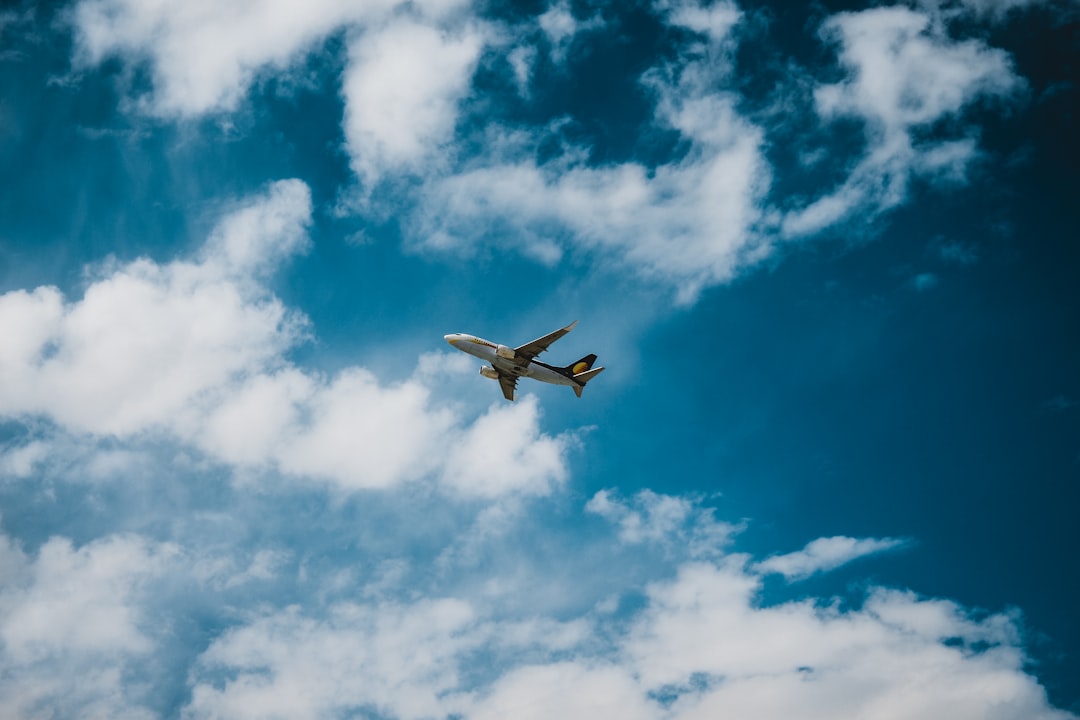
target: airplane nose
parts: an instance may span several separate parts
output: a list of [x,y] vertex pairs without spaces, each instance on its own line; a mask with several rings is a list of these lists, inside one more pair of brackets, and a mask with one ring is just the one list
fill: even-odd
[[444,336],[444,338],[449,344],[453,345],[456,338],[456,334],[448,334]]

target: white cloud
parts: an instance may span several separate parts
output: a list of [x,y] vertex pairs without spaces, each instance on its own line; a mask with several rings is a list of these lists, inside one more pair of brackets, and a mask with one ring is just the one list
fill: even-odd
[[278,372],[257,374],[237,386],[202,419],[196,441],[204,448],[227,462],[243,465],[258,465],[273,456],[282,437],[292,430],[299,420],[299,411],[303,402],[315,392],[315,380],[296,368],[286,368]]
[[964,109],[980,99],[1008,97],[1023,85],[1014,73],[1007,54],[978,40],[952,40],[941,18],[902,7],[883,7],[832,16],[822,27],[822,36],[838,45],[840,62],[849,71],[849,78],[838,83],[819,85],[815,90],[816,109],[824,120],[851,117],[863,120],[867,146],[865,153],[840,188],[784,216],[781,232],[789,238],[814,234],[859,212],[881,212],[906,201],[910,179],[919,176],[955,182],[965,180],[968,163],[977,155],[974,138],[934,139],[925,135],[936,122],[960,117]]
[[648,585],[644,607],[628,620],[580,619],[565,623],[534,619],[521,623],[494,619],[481,605],[451,598],[421,599],[408,603],[336,604],[325,618],[312,617],[295,607],[260,615],[214,641],[198,661],[192,697],[185,718],[252,717],[278,713],[292,717],[319,717],[366,710],[401,718],[457,716],[478,720],[499,717],[544,718],[626,717],[647,720],[694,720],[707,717],[804,718],[862,717],[873,720],[925,717],[1064,720],[1075,716],[1049,708],[1043,689],[1025,671],[1015,620],[1003,614],[977,619],[953,602],[921,599],[912,593],[873,588],[860,607],[846,609],[809,600],[763,607],[757,602],[761,578],[747,569],[744,558],[732,556],[713,564],[682,563],[675,577]]
[[140,621],[137,610],[129,604],[139,576],[159,572],[163,569],[162,553],[136,538],[114,538],[75,550],[65,539],[53,539],[42,546],[35,561],[26,568],[27,582],[25,588],[6,586],[4,596],[5,616],[0,631],[7,654],[18,662],[30,663],[44,656],[68,650],[91,651],[105,655],[147,651],[149,644],[139,628]]
[[[16,718],[46,715],[137,718],[173,713],[185,718],[327,717],[366,713],[399,718],[622,717],[646,720],[693,720],[716,717],[793,718],[989,718],[993,720],[1066,720],[1076,716],[1050,708],[1043,688],[1027,672],[1017,614],[975,614],[949,600],[921,598],[912,592],[871,586],[859,602],[816,597],[763,605],[762,574],[778,570],[803,574],[853,555],[850,544],[821,538],[799,553],[754,563],[748,556],[713,554],[707,563],[694,559],[693,549],[673,542],[670,560],[645,576],[615,574],[588,589],[595,599],[575,609],[539,611],[533,602],[506,602],[474,588],[498,581],[510,597],[527,592],[521,577],[484,563],[457,568],[477,582],[454,583],[459,593],[446,592],[446,575],[424,571],[425,582],[410,581],[414,565],[425,566],[423,553],[410,561],[358,554],[290,577],[293,555],[271,547],[232,544],[194,534],[182,545],[117,534],[79,547],[55,537],[30,556],[0,533],[0,715]],[[656,523],[616,528],[620,544],[546,524],[544,541],[498,533],[475,537],[484,556],[498,550],[527,565],[563,542],[575,548],[558,562],[573,571],[546,575],[547,591],[562,595],[584,586],[588,569],[624,562],[625,544],[656,542],[649,529],[676,539],[696,505],[657,495],[639,495],[631,503],[655,508]],[[635,595],[640,601],[617,612],[591,610],[609,595]],[[584,510],[617,515],[630,507],[599,494]],[[165,687],[184,704],[182,708],[161,704]],[[273,526],[273,518],[258,517],[259,535]],[[354,569],[370,581],[359,585]]]
[[551,4],[545,11],[535,18],[536,25],[518,31],[517,45],[506,54],[506,60],[512,70],[518,93],[523,98],[529,98],[531,94],[530,86],[534,69],[539,57],[539,53],[536,41],[541,33],[548,43],[548,54],[552,63],[558,66],[565,66],[569,51],[578,34],[604,27],[604,19],[599,14],[582,22],[575,17],[569,4],[563,0]]
[[386,172],[415,172],[431,161],[453,134],[458,102],[467,94],[472,73],[490,31],[480,24],[467,21],[467,2],[453,0],[349,2],[345,0],[317,0],[298,5],[287,0],[255,0],[243,3],[222,3],[211,0],[148,2],[144,0],[81,0],[69,14],[76,33],[76,60],[91,66],[116,55],[134,67],[144,62],[151,68],[153,92],[137,100],[140,111],[167,117],[190,117],[237,110],[251,86],[262,77],[284,74],[334,32],[349,33],[349,53],[341,91],[346,103],[344,131],[353,169],[364,183],[376,183]]
[[[308,618],[296,606],[261,617],[215,640],[200,659],[191,701],[183,716],[190,718],[320,718],[362,708],[408,720],[445,715],[444,695],[459,684],[458,665],[460,657],[479,643],[472,627],[473,611],[466,603],[449,599],[423,601],[409,607],[392,604],[365,606],[348,603],[336,605],[325,620]],[[218,680],[222,671],[228,675],[224,682]]]
[[846,79],[815,88],[815,109],[826,123],[850,117],[864,122],[865,152],[833,191],[782,209],[767,206],[773,171],[764,154],[768,135],[739,111],[742,98],[732,87],[732,59],[742,15],[735,3],[664,0],[653,7],[669,27],[692,31],[675,62],[650,69],[642,80],[655,94],[654,126],[678,132],[688,152],[653,166],[630,160],[599,165],[588,160],[588,147],[565,147],[562,156],[538,163],[535,151],[547,131],[533,127],[506,133],[488,126],[479,157],[456,140],[462,103],[470,94],[472,77],[485,47],[513,46],[507,54],[520,94],[528,96],[538,37],[543,33],[558,64],[581,31],[602,25],[602,19],[578,20],[565,2],[552,2],[528,32],[478,20],[478,9],[458,0],[406,3],[390,0],[359,4],[322,0],[299,9],[282,0],[257,0],[244,4],[82,0],[71,12],[82,60],[92,64],[117,54],[129,62],[148,61],[153,71],[154,95],[144,99],[144,109],[158,114],[188,116],[233,109],[261,74],[283,73],[332,32],[345,31],[350,50],[342,79],[345,145],[360,193],[342,195],[341,210],[398,219],[413,247],[467,252],[479,244],[495,244],[552,265],[570,251],[675,290],[680,303],[693,302],[702,288],[729,281],[770,254],[777,238],[808,237],[857,216],[871,218],[906,201],[913,178],[962,184],[978,151],[974,126],[941,132],[941,120],[958,121],[977,100],[1007,98],[1022,86],[1006,53],[978,39],[957,40],[949,35],[950,22],[965,8],[981,17],[999,17],[1024,0],[973,0],[965,4],[924,2],[922,11],[899,6],[836,14],[824,23],[821,35],[836,46]]
[[374,183],[386,172],[418,172],[436,159],[432,155],[451,139],[457,117],[457,104],[467,94],[472,74],[485,40],[484,28],[472,25],[452,32],[408,19],[398,19],[376,31],[360,34],[352,41],[342,91],[346,101],[344,128],[353,169],[363,182]]
[[553,4],[543,13],[538,18],[539,26],[556,48],[562,45],[577,32],[578,24],[573,15],[567,2],[559,2]]
[[969,13],[980,19],[996,22],[1004,21],[1011,13],[1041,4],[1050,4],[1044,0],[919,0],[918,4],[931,12],[946,15]]
[[713,509],[705,508],[688,498],[661,494],[645,489],[639,492],[628,501],[623,501],[612,490],[599,490],[584,507],[586,511],[601,516],[618,526],[618,540],[627,544],[652,543],[667,547],[674,546],[691,557],[718,556],[741,527],[715,520]]
[[154,95],[143,100],[143,110],[162,115],[193,116],[209,112],[234,110],[260,72],[269,67],[280,72],[342,24],[389,11],[398,0],[352,3],[345,0],[314,0],[300,5],[284,0],[257,0],[241,3],[222,3],[211,0],[166,0],[151,3],[144,0],[83,0],[73,7],[71,17],[76,31],[77,57],[84,63],[96,64],[115,55],[134,62],[148,61],[153,71]]
[[730,40],[733,28],[741,19],[741,13],[733,2],[716,2],[709,5],[703,5],[693,0],[671,0],[655,3],[660,8],[669,12],[668,20],[671,25],[688,29],[705,35],[717,42]]
[[757,564],[756,569],[762,573],[780,573],[790,580],[802,579],[815,573],[831,570],[858,558],[896,548],[904,544],[902,540],[891,538],[878,539],[872,538],[859,539],[842,536],[826,537],[809,542],[802,550],[786,554],[773,556]]
[[305,251],[310,243],[306,234],[312,211],[310,192],[306,185],[298,180],[287,180],[272,184],[265,195],[241,205],[226,216],[212,232],[203,251],[202,264],[223,271],[234,277],[242,278],[252,275],[259,277],[278,268],[283,260],[294,254]]
[[442,473],[443,482],[465,496],[494,497],[512,492],[526,494],[547,495],[554,484],[561,483],[566,477],[565,457],[571,440],[569,436],[550,437],[541,435],[538,430],[539,407],[535,395],[526,395],[513,405],[493,404],[449,450]]
[[238,569],[240,564],[234,554],[222,553],[195,558],[190,563],[191,576],[204,586],[218,590],[227,590],[252,582],[272,580],[277,576],[281,568],[289,559],[289,554],[281,550],[262,549],[255,552],[244,569]]
[[[241,3],[222,3],[211,0],[80,0],[69,14],[76,33],[76,59],[82,64],[96,64],[115,56],[135,65],[146,62],[151,67],[154,93],[139,100],[139,109],[156,115],[187,117],[236,110],[252,84],[265,75],[286,73],[303,55],[312,51],[330,35],[341,30],[368,31],[352,52],[369,57],[362,49],[363,42],[385,47],[387,42],[409,41],[401,50],[422,52],[417,58],[405,53],[389,58],[416,68],[426,61],[459,62],[462,49],[453,43],[433,49],[429,37],[422,35],[432,29],[417,27],[411,37],[401,31],[409,26],[393,19],[404,11],[428,24],[439,24],[459,13],[466,4],[463,0],[425,0],[407,3],[402,0],[370,0],[360,3],[343,0],[312,0],[301,5],[285,0],[253,0]],[[403,120],[401,113],[413,108],[425,111],[426,117],[403,117],[421,132],[433,130],[430,103],[415,94],[428,89],[428,80],[414,72],[402,77],[400,64],[392,75],[399,85],[422,81],[412,92],[386,90],[393,80],[375,78],[382,91],[374,93],[373,99],[399,101],[387,109],[390,122]],[[446,68],[440,64],[426,67],[446,74]],[[374,113],[367,107],[364,112],[369,119]]]
[[146,611],[144,584],[165,573],[177,551],[174,546],[154,544],[133,536],[111,536],[76,549],[68,539],[54,538],[42,545],[35,557],[28,557],[5,536],[0,536],[0,663],[6,669],[0,679],[0,714],[13,718],[42,716],[43,708],[62,708],[62,716],[140,718],[152,716],[145,706],[144,687],[129,681],[139,660],[147,658],[154,648],[149,631],[153,619]]
[[311,474],[332,479],[345,488],[381,488],[416,479],[440,466],[445,442],[456,429],[456,422],[449,410],[429,407],[429,389],[412,380],[386,388],[367,370],[354,368],[342,372],[330,383],[318,388],[307,400],[306,412],[311,418],[310,424],[299,427],[299,434],[291,438],[287,433],[278,439],[285,444],[274,453],[283,470],[299,475]]
[[275,184],[263,198],[236,211],[214,233],[200,262],[177,261],[162,265],[144,258],[119,267],[106,267],[76,303],[66,303],[57,289],[46,287],[0,295],[0,323],[11,330],[0,354],[0,370],[9,381],[0,386],[0,414],[12,416],[45,414],[74,431],[126,435],[157,426],[173,424],[206,396],[245,372],[271,362],[299,339],[302,325],[282,304],[251,283],[249,273],[303,245],[303,230],[311,213],[308,188],[297,180]]
[[[470,424],[468,416],[432,401],[430,388],[440,382],[440,373],[460,370],[460,362],[449,362],[436,374],[430,358],[421,358],[415,377],[387,385],[363,367],[348,367],[328,378],[288,364],[283,354],[307,336],[307,320],[271,294],[263,281],[291,255],[306,248],[311,205],[308,187],[294,179],[272,185],[262,196],[242,203],[215,228],[194,261],[176,260],[162,265],[147,259],[101,268],[80,299],[68,302],[55,287],[0,294],[0,320],[9,335],[0,350],[0,372],[12,381],[0,385],[0,416],[23,418],[44,416],[68,431],[136,443],[139,433],[157,432],[194,445],[216,459],[239,467],[274,468],[292,476],[320,478],[343,489],[384,488],[425,477],[439,478],[447,492],[490,498],[505,492],[545,494],[564,478],[569,436],[553,438],[540,432],[537,404],[527,398],[516,407],[494,408]],[[32,441],[25,449],[5,452],[4,465],[12,475],[24,475],[43,458]]]
[[540,413],[534,399],[528,395],[514,405],[497,404],[468,424],[461,415],[431,401],[431,372],[424,362],[415,377],[387,386],[362,367],[347,368],[331,380],[318,379],[292,368],[275,375],[258,375],[229,395],[207,416],[196,442],[226,461],[240,465],[275,465],[287,474],[322,478],[345,490],[387,488],[428,476],[436,478],[443,489],[456,495],[491,499],[508,493],[549,494],[566,475],[566,457],[572,444],[570,434],[552,437],[539,430]]
[[[1070,715],[1047,708],[1044,690],[1023,672],[1024,658],[1014,643],[1014,627],[1005,616],[993,616],[981,622],[972,620],[952,603],[920,600],[909,594],[875,591],[860,610],[843,611],[805,601],[758,608],[753,599],[758,583],[733,561],[718,566],[686,565],[675,580],[649,588],[649,605],[626,640],[626,650],[645,687],[664,688],[677,697],[670,708],[672,718],[738,717],[773,718],[816,718],[861,717],[871,719],[932,717],[953,718],[1064,718]],[[897,622],[911,613],[923,617],[921,622]],[[986,651],[972,650],[973,643],[988,643]],[[951,647],[943,642],[949,637],[960,641]]]
[[556,717],[567,720],[592,720],[599,717],[632,720],[650,720],[661,717],[656,708],[643,695],[640,688],[625,669],[605,664],[594,665],[576,662],[564,662],[549,665],[524,667],[507,673],[499,679],[492,690],[467,716],[471,720],[494,720],[511,717],[522,720],[545,720]]
[[580,33],[603,27],[603,19],[598,16],[583,22],[578,20],[572,13],[569,3],[564,0],[550,4],[548,9],[537,18],[537,23],[551,45],[550,55],[553,62],[560,65],[565,62],[570,48],[576,36]]
[[29,477],[42,462],[47,458],[49,449],[46,443],[39,441],[32,441],[24,445],[9,447],[0,452],[0,478],[10,477],[17,478]]
[[[760,205],[770,183],[770,169],[762,154],[764,133],[737,112],[735,95],[715,89],[731,71],[726,43],[713,38],[677,67],[649,73],[644,81],[657,94],[656,122],[678,131],[691,147],[683,158],[651,169],[634,161],[599,167],[584,162],[585,150],[571,147],[561,158],[539,165],[532,159],[523,159],[537,139],[517,134],[487,143],[492,153],[453,175],[429,179],[410,233],[426,249],[467,249],[480,242],[500,242],[550,264],[558,260],[567,247],[614,260],[647,279],[676,287],[680,301],[691,302],[703,287],[732,279],[738,269],[754,264],[768,253],[768,245],[756,230],[762,216]],[[722,4],[733,17],[738,14],[732,5]]]
[[507,55],[507,60],[511,67],[519,95],[527,98],[530,94],[530,82],[537,55],[535,48],[528,46],[519,46],[510,51]]

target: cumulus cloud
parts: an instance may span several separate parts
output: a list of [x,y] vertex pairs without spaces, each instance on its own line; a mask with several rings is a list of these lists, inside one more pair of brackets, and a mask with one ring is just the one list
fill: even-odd
[[481,24],[468,21],[467,3],[455,0],[348,2],[344,0],[318,0],[301,6],[280,0],[259,0],[241,4],[200,1],[80,0],[69,13],[76,39],[76,60],[83,65],[98,64],[111,57],[120,57],[134,67],[146,63],[151,71],[153,92],[138,99],[137,109],[157,116],[182,118],[236,111],[252,85],[261,78],[285,74],[335,32],[346,32],[351,37],[341,91],[345,101],[344,132],[353,170],[364,183],[376,183],[385,172],[415,172],[446,144],[455,126],[458,102],[466,95],[475,64],[490,33]]
[[146,584],[165,574],[178,550],[174,546],[156,544],[134,536],[113,536],[76,548],[65,538],[54,538],[43,544],[34,557],[28,556],[5,535],[0,535],[0,663],[6,668],[0,680],[0,714],[14,718],[52,715],[51,709],[63,708],[62,715],[90,717],[142,718],[153,717],[146,707],[146,688],[135,679],[137,663],[149,657],[154,648],[150,629],[155,619],[147,612]]
[[980,99],[1000,99],[1015,93],[1023,84],[1014,72],[1008,54],[979,40],[953,40],[942,18],[903,7],[883,7],[831,16],[821,28],[822,36],[839,47],[839,60],[850,76],[843,81],[816,86],[814,94],[817,111],[824,120],[853,117],[863,122],[867,146],[864,155],[839,188],[784,216],[781,231],[787,238],[814,234],[859,212],[881,212],[905,202],[912,177],[958,181],[965,178],[968,165],[977,153],[973,129],[963,138],[938,137],[930,130],[937,122],[959,118],[965,109]]
[[155,94],[143,100],[142,109],[160,115],[193,116],[209,112],[234,110],[256,77],[266,67],[281,72],[303,52],[328,35],[341,23],[388,10],[395,1],[357,4],[339,0],[317,0],[301,6],[278,0],[260,0],[244,3],[219,3],[212,0],[149,2],[138,0],[83,0],[73,7],[71,17],[76,32],[77,56],[82,63],[95,64],[115,55],[133,62],[148,62],[152,70]]
[[[272,468],[293,476],[321,478],[345,489],[384,488],[427,476],[443,478],[443,487],[452,492],[490,497],[507,492],[545,493],[564,477],[568,436],[553,438],[540,432],[538,406],[526,397],[517,407],[493,409],[470,425],[460,414],[432,402],[430,362],[421,361],[416,376],[388,385],[362,367],[348,367],[328,378],[287,363],[285,353],[308,335],[307,318],[286,308],[264,285],[269,274],[293,254],[307,248],[311,206],[307,185],[292,179],[273,184],[262,196],[241,203],[218,224],[194,259],[159,263],[146,259],[100,267],[80,299],[68,301],[52,286],[0,295],[0,319],[9,335],[0,352],[0,371],[8,381],[0,387],[0,416],[19,418],[45,417],[68,431],[129,441],[144,432],[157,432],[193,445],[217,460],[239,467]],[[26,475],[41,458],[40,446],[31,443],[4,453],[2,466],[14,475]]]
[[[293,607],[253,620],[215,640],[201,658],[187,717],[252,717],[280,711],[292,717],[314,717],[364,711],[396,717],[619,717],[686,720],[708,717],[905,718],[929,717],[1066,719],[1073,716],[1049,707],[1043,689],[1026,673],[1014,620],[1002,614],[977,619],[952,602],[922,599],[908,592],[873,588],[858,608],[842,610],[834,605],[801,600],[763,607],[757,600],[761,580],[736,556],[710,563],[683,563],[674,577],[648,585],[644,607],[627,623],[596,618],[565,627],[566,642],[544,642],[557,627],[529,623],[516,629],[490,619],[473,603],[445,598],[376,605],[337,604],[323,620],[309,617]],[[509,642],[515,655],[499,654]],[[604,636],[611,644],[589,641]]]
[[[1015,644],[1015,626],[1003,615],[976,621],[952,603],[919,599],[906,593],[875,589],[861,608],[847,612],[809,602],[791,602],[769,607],[758,607],[753,599],[759,581],[733,561],[721,565],[683,565],[675,581],[658,583],[649,588],[649,605],[631,631],[624,647],[645,686],[669,693],[671,717],[833,718],[838,717],[895,718],[937,717],[1000,718],[1064,718],[1070,715],[1048,708],[1043,689],[1022,671],[1024,658]],[[906,622],[911,615],[920,617],[920,622]]]
[[485,32],[480,26],[470,25],[452,32],[410,19],[399,19],[373,32],[359,34],[350,45],[349,59],[342,90],[346,103],[344,130],[354,172],[368,184],[375,183],[386,171],[416,172],[435,160],[432,155],[451,138],[457,118],[457,106],[469,89],[469,82],[485,41]]
[[904,544],[902,540],[891,538],[878,539],[872,538],[859,539],[841,536],[826,538],[819,538],[809,543],[801,550],[791,553],[773,556],[757,564],[756,569],[762,573],[780,573],[790,580],[802,579],[816,573],[831,570],[858,558],[896,548]]
[[252,84],[263,74],[287,72],[304,54],[312,51],[331,34],[343,28],[379,29],[407,4],[409,12],[434,23],[458,12],[464,3],[460,0],[423,0],[406,4],[401,0],[377,0],[361,3],[344,0],[316,0],[299,5],[283,0],[255,0],[243,3],[221,3],[208,0],[149,2],[142,0],[81,0],[71,9],[70,20],[75,31],[77,61],[84,64],[97,64],[110,57],[119,57],[133,64],[147,63],[151,69],[154,92],[139,102],[142,110],[158,115],[188,117],[235,110]]
[[[829,597],[763,603],[761,582],[768,572],[805,573],[866,550],[865,542],[825,537],[801,552],[755,562],[746,555],[715,553],[704,558],[673,542],[669,563],[653,569],[644,581],[615,574],[588,590],[597,597],[632,594],[639,599],[621,611],[582,609],[538,612],[535,603],[505,603],[485,592],[448,591],[426,572],[427,582],[386,587],[387,576],[409,573],[400,563],[371,563],[360,573],[385,587],[369,593],[352,581],[341,585],[341,565],[295,564],[290,554],[264,546],[214,544],[195,534],[181,544],[114,534],[79,547],[63,537],[50,539],[29,555],[0,534],[0,662],[0,710],[10,717],[65,716],[151,717],[166,713],[188,718],[323,717],[366,713],[394,718],[625,717],[647,720],[688,720],[710,717],[890,719],[927,717],[1059,720],[1076,717],[1050,707],[1043,688],[1028,674],[1016,615],[974,613],[951,601],[920,597],[911,591],[874,587],[842,604]],[[556,594],[580,585],[584,568],[618,563],[625,544],[661,542],[640,528],[615,523],[616,543],[580,537],[573,524],[545,528],[545,542],[520,542],[511,550],[521,563],[533,560],[550,543],[570,543],[577,551],[561,560],[576,572],[546,577]],[[657,533],[679,538],[674,519],[693,514],[691,501],[678,511],[679,499],[642,495],[625,504],[655,507]],[[511,594],[518,579],[481,564],[460,568],[481,583],[502,582]],[[611,514],[614,501],[603,494],[589,502],[585,512]],[[487,554],[513,539],[498,534],[476,538]],[[166,685],[178,703],[166,708],[159,700]],[[271,581],[280,589],[302,587],[303,595],[267,591]],[[192,613],[206,620],[196,625],[185,621]]]
[[445,599],[419,602],[411,606],[387,605],[365,606],[347,603],[335,606],[324,620],[305,617],[298,608],[289,608],[258,619],[232,631],[215,641],[199,659],[198,679],[184,716],[192,718],[262,718],[266,717],[317,718],[363,709],[408,720],[446,715],[442,696],[458,685],[457,659],[478,643],[472,627],[473,610],[463,602]]
[[304,327],[301,319],[252,282],[252,273],[265,262],[273,262],[306,242],[304,230],[311,212],[308,188],[296,180],[273,185],[265,197],[236,211],[214,233],[198,262],[176,261],[162,265],[144,258],[119,267],[104,266],[78,302],[68,303],[54,286],[0,295],[0,323],[12,330],[0,351],[0,369],[8,380],[0,389],[0,414],[9,416],[46,415],[72,430],[125,436],[147,428],[172,424],[211,393],[246,371],[267,365],[298,340]]
[[468,496],[493,497],[512,492],[541,495],[550,493],[552,484],[562,482],[566,475],[564,460],[570,440],[569,436],[547,437],[538,432],[539,409],[535,396],[527,395],[514,405],[496,404],[477,420],[450,450],[445,462],[442,478],[447,485]]

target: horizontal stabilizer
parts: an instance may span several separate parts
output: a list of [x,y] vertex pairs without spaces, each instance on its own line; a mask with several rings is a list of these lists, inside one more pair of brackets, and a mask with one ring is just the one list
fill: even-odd
[[586,383],[605,369],[604,367],[598,367],[573,375],[573,379],[582,384]]
[[605,369],[604,367],[598,367],[578,373],[572,376],[572,379],[578,383],[573,386],[573,389],[577,397],[581,397],[582,390],[585,384]]

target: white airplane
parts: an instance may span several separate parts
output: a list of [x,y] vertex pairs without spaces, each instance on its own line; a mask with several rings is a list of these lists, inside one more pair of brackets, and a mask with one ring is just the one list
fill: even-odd
[[579,398],[586,383],[606,368],[592,368],[597,356],[590,354],[565,367],[552,366],[534,359],[557,340],[573,329],[577,321],[569,325],[531,342],[516,348],[500,345],[475,336],[461,333],[448,334],[443,337],[455,348],[489,362],[490,366],[482,366],[479,373],[485,377],[498,380],[506,400],[514,401],[517,378],[527,377],[553,384],[570,386]]

